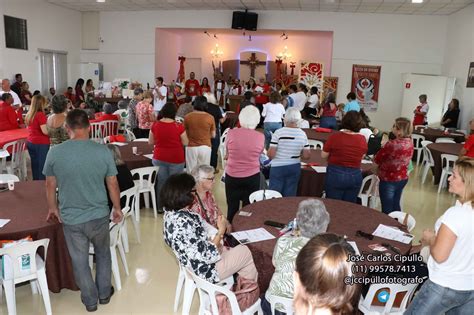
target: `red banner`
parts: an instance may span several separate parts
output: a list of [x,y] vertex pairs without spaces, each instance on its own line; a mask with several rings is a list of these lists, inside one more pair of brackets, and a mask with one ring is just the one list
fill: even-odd
[[351,90],[355,93],[358,101],[362,108],[366,111],[376,111],[378,107],[379,87],[380,84],[381,66],[363,65],[353,65]]

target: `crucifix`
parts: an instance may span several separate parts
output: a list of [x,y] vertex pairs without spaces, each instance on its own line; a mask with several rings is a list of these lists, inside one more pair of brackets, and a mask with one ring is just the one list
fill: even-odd
[[257,66],[266,65],[266,61],[259,61],[256,57],[256,53],[251,53],[251,57],[246,61],[240,61],[240,64],[249,66],[251,71],[251,77],[254,78],[255,78],[255,70]]

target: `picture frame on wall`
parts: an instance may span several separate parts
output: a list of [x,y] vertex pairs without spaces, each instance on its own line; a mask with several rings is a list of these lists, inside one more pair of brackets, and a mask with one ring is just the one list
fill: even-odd
[[474,62],[470,62],[470,64],[468,72],[467,83],[466,87],[469,88],[474,88]]

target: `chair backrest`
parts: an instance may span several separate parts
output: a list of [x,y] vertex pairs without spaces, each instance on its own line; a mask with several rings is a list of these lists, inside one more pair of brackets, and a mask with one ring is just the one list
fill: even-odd
[[390,213],[389,212],[389,216],[395,219],[400,223],[406,225],[409,232],[411,232],[414,228],[416,226],[416,222],[415,218],[411,215],[407,213],[400,211],[394,211]]
[[[431,165],[434,166],[434,160],[431,151],[427,146],[423,146],[423,160],[428,162],[430,166]],[[425,142],[430,142],[428,141],[422,141]]]
[[149,167],[144,167],[131,170],[132,177],[133,176],[138,175],[139,182],[140,180],[139,186],[143,188],[145,181],[147,185],[154,185],[157,179],[157,175],[159,167],[151,166]]
[[[23,139],[19,139],[21,140],[18,140],[7,143],[3,146],[3,150],[7,150],[10,154],[11,162],[12,169],[17,169],[22,167],[22,163],[24,158],[24,154],[26,149],[26,141]],[[5,170],[6,168],[6,163],[7,159],[2,157],[1,162],[0,171]]]
[[272,314],[275,314],[275,309],[276,305],[283,306],[284,310],[284,311],[287,315],[291,315],[294,313],[293,308],[293,299],[277,296],[270,294],[266,294],[266,298],[270,304]]
[[187,275],[192,278],[195,283],[199,293],[200,301],[200,310],[203,310],[203,306],[206,305],[206,297],[208,297],[211,305],[211,310],[213,314],[220,314],[219,311],[216,298],[216,295],[221,294],[225,295],[228,299],[230,304],[233,315],[237,315],[242,314],[236,297],[234,293],[228,289],[224,287],[211,283],[197,276],[191,271],[187,268],[186,270]]
[[364,177],[359,193],[359,195],[365,194],[369,194],[374,190],[374,186],[376,182],[376,175],[372,174],[374,175],[371,175]]
[[420,142],[425,140],[425,137],[421,135],[416,134],[412,134],[411,137],[412,137],[415,149],[418,149],[422,147]]
[[122,219],[122,221],[118,223],[111,222],[109,223],[110,243],[110,247],[116,247],[119,241],[120,241],[121,233],[122,228],[124,223],[124,219]]
[[136,140],[136,137],[132,130],[131,130],[127,128],[125,128],[124,133],[124,135],[128,141],[132,141]]
[[428,145],[433,143],[432,141],[424,140],[422,142],[421,140],[421,145],[422,147],[426,147]]
[[131,215],[133,211],[136,204],[134,199],[136,195],[137,191],[137,187],[134,186],[120,193],[120,200],[125,199],[124,207],[122,208],[122,212],[125,217]]
[[458,156],[457,155],[447,154],[441,154],[441,164],[443,168],[447,168],[451,169],[454,167],[454,163],[458,160]]
[[[46,263],[48,245],[50,240],[46,238],[40,240],[29,242],[29,241],[21,243],[15,244],[9,247],[0,248],[0,256],[9,256],[13,272],[7,273],[12,277],[6,280],[17,279],[21,282],[26,281],[35,277],[37,270],[36,254],[39,247],[44,247],[44,260]],[[29,256],[29,269],[24,269],[23,262],[27,260]],[[5,265],[5,261],[3,261],[4,267]]]
[[103,126],[103,137],[105,137],[118,134],[119,122],[120,121],[112,120],[106,120],[101,122]]
[[425,125],[415,125],[414,128],[414,130],[420,129],[424,129],[429,127]]
[[308,142],[311,149],[322,149],[324,145],[322,141],[312,139],[308,139]]
[[452,138],[444,137],[439,137],[441,138],[437,138],[435,142],[438,143],[455,143],[455,142]]
[[365,305],[365,308],[370,309],[370,307],[375,295],[379,290],[384,289],[388,292],[389,296],[384,308],[383,312],[380,314],[390,314],[397,295],[406,292],[401,303],[400,304],[399,311],[403,312],[406,308],[407,304],[414,292],[418,284],[408,284],[404,285],[398,284],[371,284],[368,292],[363,300],[361,299],[359,304]]
[[90,124],[90,136],[91,140],[96,141],[94,142],[102,143],[103,139],[101,127],[102,126],[101,122],[93,122],[91,123]]
[[15,182],[19,182],[20,180],[16,175],[10,174],[0,174],[0,184],[5,184],[11,181]]
[[249,197],[249,202],[252,203],[268,199],[282,198],[282,194],[277,191],[271,190],[260,190],[253,192]]

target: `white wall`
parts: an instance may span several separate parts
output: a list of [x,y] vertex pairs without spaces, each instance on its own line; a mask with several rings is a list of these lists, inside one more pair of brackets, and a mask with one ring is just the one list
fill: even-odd
[[50,4],[43,0],[0,0],[0,10],[3,14],[25,19],[27,20],[28,40],[28,50],[22,50],[5,48],[5,42],[3,16],[0,16],[2,20],[0,23],[0,74],[4,77],[12,79],[16,73],[22,73],[23,79],[29,83],[31,91],[41,89],[40,78],[40,68],[38,48],[68,52],[68,63],[78,63],[80,60],[81,38],[81,13],[77,11],[67,9],[54,5]]
[[460,125],[461,129],[468,130],[468,121],[474,117],[474,88],[466,88],[468,70],[470,62],[474,62],[474,4],[471,5],[453,15],[449,16],[445,58],[444,57],[443,73],[444,75],[456,77],[457,81],[454,93],[454,97],[459,99],[461,112]]

